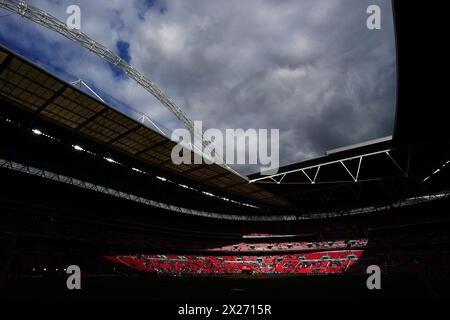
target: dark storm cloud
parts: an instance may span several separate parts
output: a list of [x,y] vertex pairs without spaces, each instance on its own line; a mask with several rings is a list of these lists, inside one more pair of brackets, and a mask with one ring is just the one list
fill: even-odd
[[[391,134],[395,109],[395,49],[390,1],[335,1],[331,0],[279,1],[180,1],[167,1],[168,12],[162,17],[151,11],[147,13],[145,29],[138,30],[133,36],[148,40],[131,47],[132,53],[140,62],[140,67],[153,76],[177,99],[194,119],[202,119],[209,127],[228,128],[279,128],[281,136],[281,162],[286,164],[316,156],[329,149]],[[369,4],[378,4],[382,9],[382,30],[371,31],[366,28],[366,10]]]
[[[135,1],[133,6],[127,1],[90,2],[80,1],[83,14],[84,31],[110,48],[116,48],[118,43],[130,43],[127,52],[133,64],[162,88],[195,120],[203,120],[206,127],[221,128],[280,128],[280,160],[283,165],[320,155],[326,150],[392,134],[396,89],[395,48],[390,0],[241,0],[217,1],[205,0]],[[90,78],[109,92],[121,92],[121,97],[168,127],[176,127],[173,116],[127,79],[117,81],[110,69],[99,63],[93,62],[89,72]],[[382,29],[374,31],[366,29],[366,8],[373,3],[382,8]],[[61,3],[45,2],[48,10],[63,12],[66,2]],[[239,167],[240,171],[248,173],[252,169]]]

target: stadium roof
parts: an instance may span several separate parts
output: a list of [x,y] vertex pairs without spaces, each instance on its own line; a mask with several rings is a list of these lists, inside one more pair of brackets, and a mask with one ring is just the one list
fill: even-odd
[[275,197],[269,192],[259,186],[249,183],[247,179],[234,173],[219,165],[198,164],[186,165],[175,165],[171,160],[171,150],[176,143],[124,114],[102,101],[84,92],[0,45],[0,78],[3,84],[0,90],[0,97],[19,107],[107,146],[163,170],[183,176],[196,182],[216,188],[225,192],[229,192],[274,206],[284,206],[288,204],[285,200]]
[[392,137],[386,137],[328,151],[324,156],[283,167],[274,175],[264,176],[257,174],[248,176],[251,182],[262,185],[269,191],[279,197],[283,198],[296,207],[305,211],[335,208],[341,208],[379,203],[387,199],[391,200],[414,196],[422,193],[430,187],[422,182],[429,180],[432,173],[439,173],[440,168],[449,162],[449,142],[429,140],[419,142],[411,140],[401,144]]
[[217,165],[173,165],[170,156],[174,142],[115,109],[109,105],[71,85],[5,48],[0,46],[0,81],[5,84],[0,89],[0,98],[52,122],[69,129],[103,145],[159,169],[227,193],[231,193],[275,207],[290,207],[299,214],[298,210],[309,212],[323,209],[362,206],[387,200],[394,200],[422,194],[427,186],[420,183],[426,180],[450,158],[448,134],[440,134],[444,127],[438,122],[444,117],[436,117],[435,113],[422,113],[400,106],[397,110],[396,125],[393,136],[328,151],[325,156],[280,168],[276,175],[251,175],[248,179]]

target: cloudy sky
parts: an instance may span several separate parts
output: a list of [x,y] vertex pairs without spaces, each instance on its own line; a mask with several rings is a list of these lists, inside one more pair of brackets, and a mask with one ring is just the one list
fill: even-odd
[[[114,51],[155,82],[194,120],[202,120],[206,128],[271,128],[280,130],[280,162],[284,165],[322,155],[326,150],[392,134],[395,111],[396,86],[395,47],[390,0],[136,0],[132,1],[118,0],[35,0],[30,2],[64,21],[67,17],[66,8],[72,4],[80,5],[82,16],[82,31]],[[169,129],[181,127],[176,118],[144,90],[92,54],[56,34],[14,15],[0,10],[0,42],[69,80],[81,78],[93,84],[106,96],[116,98],[121,109],[130,114],[129,106],[146,113],[153,119]],[[382,8],[382,30],[368,30],[366,26],[366,8],[373,3]],[[235,167],[245,174],[255,171],[254,167]]]

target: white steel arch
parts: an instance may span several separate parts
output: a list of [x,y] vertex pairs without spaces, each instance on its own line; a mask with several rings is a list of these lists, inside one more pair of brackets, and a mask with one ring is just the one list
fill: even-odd
[[[99,57],[122,71],[129,77],[134,80],[157,99],[171,112],[177,117],[190,132],[201,139],[202,143],[204,149],[211,150],[211,146],[210,142],[203,139],[203,133],[194,131],[194,123],[184,111],[167,95],[153,82],[109,49],[82,32],[76,29],[69,29],[67,24],[43,10],[29,4],[23,0],[0,0],[0,8],[18,14],[27,19],[48,29],[56,32],[87,49]],[[223,161],[222,156],[215,152],[214,155],[216,163],[223,164],[221,166],[238,175],[246,179],[246,178],[236,172]]]
[[66,24],[50,14],[38,8],[28,4],[22,0],[0,0],[0,7],[11,12],[16,13],[46,28],[56,32],[87,49],[125,73],[139,84],[156,98],[180,120],[188,129],[193,130],[193,122],[183,110],[152,81],[146,77],[113,52],[98,42],[94,40],[82,32],[76,29],[69,29]]

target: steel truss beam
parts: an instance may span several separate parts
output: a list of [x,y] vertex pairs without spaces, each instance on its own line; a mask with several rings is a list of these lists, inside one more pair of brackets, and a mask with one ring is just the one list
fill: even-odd
[[0,168],[7,169],[67,184],[121,198],[140,203],[149,206],[163,209],[182,214],[206,217],[208,218],[239,221],[288,221],[318,219],[380,212],[395,208],[403,207],[450,197],[450,190],[404,199],[386,204],[336,211],[330,211],[317,213],[303,214],[299,216],[295,215],[277,215],[267,216],[263,215],[257,216],[235,215],[223,213],[208,212],[179,207],[144,198],[113,189],[59,174],[4,159],[0,159]]
[[223,213],[202,211],[198,210],[181,207],[156,201],[103,186],[84,181],[71,177],[59,174],[42,169],[4,159],[0,159],[0,169],[7,169],[51,180],[89,190],[132,201],[143,204],[148,206],[162,209],[177,213],[216,219],[235,220],[266,221],[280,221],[295,220],[295,216],[254,216],[236,215]]
[[[403,169],[393,157],[390,153],[396,150],[391,149],[384,150],[368,153],[327,162],[311,166],[304,167],[292,170],[258,178],[248,181],[251,183],[278,184],[323,184],[351,182],[361,182],[367,180],[360,180],[360,171],[363,160],[369,157],[385,154],[388,158],[400,171],[405,177],[408,177],[409,168]],[[338,181],[334,180],[326,181],[317,181],[321,168],[337,164],[341,164],[350,179],[347,181]],[[297,174],[295,173],[302,173],[307,178],[309,182],[283,182],[287,175]],[[351,160],[358,160],[358,164],[357,171],[352,173],[351,171],[345,163]],[[307,173],[306,170],[315,170],[313,175]]]
[[71,84],[75,86],[79,85],[80,87],[83,86],[89,90],[95,97],[104,103],[105,103],[105,101],[85,82],[81,79],[78,80],[71,83]]

